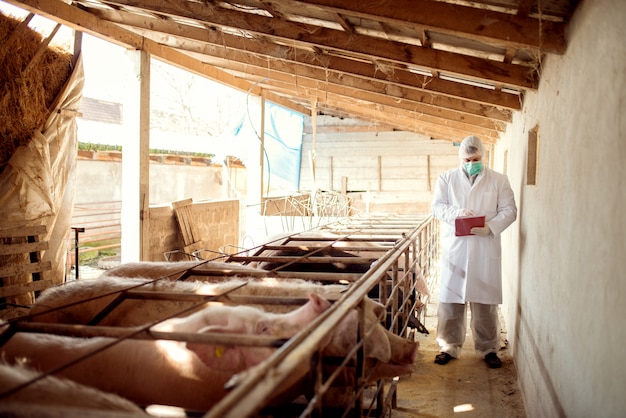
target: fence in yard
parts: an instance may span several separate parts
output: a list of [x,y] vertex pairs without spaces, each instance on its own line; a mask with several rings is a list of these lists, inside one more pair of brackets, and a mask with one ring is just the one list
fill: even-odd
[[105,202],[93,202],[74,205],[72,220],[72,231],[68,248],[69,253],[68,262],[71,266],[75,265],[76,255],[80,258],[82,253],[95,252],[95,258],[101,251],[119,249],[121,245],[121,201],[107,201]]

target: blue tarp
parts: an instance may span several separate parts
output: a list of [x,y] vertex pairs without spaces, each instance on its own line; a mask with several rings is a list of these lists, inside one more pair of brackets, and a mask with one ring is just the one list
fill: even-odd
[[[291,192],[299,190],[300,172],[302,149],[302,140],[304,125],[304,117],[300,114],[266,101],[265,118],[264,147],[264,165],[269,181],[269,186],[263,191],[264,195],[277,189],[289,188]],[[245,120],[242,120],[235,133],[236,137],[240,135],[245,135],[247,130],[243,129]],[[258,138],[258,133],[254,131]]]

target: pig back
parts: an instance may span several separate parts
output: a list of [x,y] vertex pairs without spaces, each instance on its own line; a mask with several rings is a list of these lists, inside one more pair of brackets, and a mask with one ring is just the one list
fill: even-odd
[[[125,291],[158,292],[164,292],[211,295],[220,290],[215,286],[202,282],[172,282],[168,280],[153,280],[141,278],[102,277],[95,280],[83,280],[71,282],[47,289],[39,296],[29,312],[31,321],[53,323],[88,324],[106,307]],[[135,299],[127,297],[101,320],[96,324],[112,326],[136,326],[149,324],[181,313],[185,315],[190,313],[189,309],[198,304],[198,301],[172,300],[161,300],[146,298]],[[232,281],[231,286],[239,284]]]
[[0,362],[0,393],[4,394],[31,381],[32,383],[2,398],[0,405],[0,414],[8,414],[19,411],[20,415],[25,417],[30,405],[53,407],[66,407],[112,411],[126,411],[148,417],[136,404],[115,394],[104,392],[94,388],[85,386],[68,379],[59,378],[54,376],[40,377],[42,373],[22,365],[11,365]]

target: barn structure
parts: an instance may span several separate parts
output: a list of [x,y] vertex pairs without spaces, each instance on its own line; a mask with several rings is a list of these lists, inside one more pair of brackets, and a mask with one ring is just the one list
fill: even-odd
[[[626,224],[620,210],[626,203],[624,158],[626,55],[626,3],[620,0],[411,0],[395,1],[277,0],[204,1],[4,0],[32,14],[6,32],[0,46],[0,58],[20,56],[15,44],[34,15],[40,15],[76,31],[76,42],[63,95],[48,101],[49,118],[35,123],[38,142],[17,149],[15,159],[2,164],[3,215],[0,223],[3,299],[24,296],[33,303],[39,291],[63,281],[58,245],[71,231],[68,219],[56,215],[68,204],[71,177],[59,162],[68,155],[80,98],[80,33],[87,33],[128,48],[137,68],[136,100],[129,129],[133,142],[124,151],[124,162],[133,174],[123,180],[132,186],[123,221],[125,261],[156,261],[171,246],[198,257],[198,265],[183,271],[199,277],[212,275],[198,268],[205,256],[201,251],[239,242],[209,242],[206,227],[222,225],[224,236],[241,237],[239,224],[229,229],[227,218],[214,218],[209,226],[195,219],[215,216],[210,203],[182,202],[152,211],[149,194],[150,59],[159,60],[230,86],[270,102],[305,116],[299,194],[275,197],[264,193],[268,181],[263,166],[257,173],[259,204],[314,217],[314,196],[338,198],[350,208],[338,222],[305,235],[296,234],[220,259],[233,267],[265,262],[281,263],[268,270],[276,280],[282,276],[320,280],[319,270],[310,266],[323,264],[368,265],[360,272],[333,271],[324,276],[351,283],[333,306],[251,372],[241,374],[229,394],[205,413],[210,417],[287,414],[266,403],[299,367],[303,358],[310,359],[308,405],[278,405],[305,416],[324,413],[325,363],[318,350],[328,332],[356,308],[360,324],[365,324],[367,293],[378,287],[380,301],[388,305],[392,331],[410,339],[409,319],[423,319],[421,308],[436,277],[438,227],[429,215],[432,189],[440,173],[459,164],[455,144],[468,134],[480,136],[487,146],[489,166],[509,176],[518,207],[518,219],[502,236],[504,302],[501,307],[527,416],[623,416],[626,411],[626,356],[623,350],[626,334],[618,319],[626,312],[619,298],[626,290],[620,260],[625,247]],[[360,415],[366,402],[378,413],[394,415],[395,381],[380,378],[370,403],[357,383],[346,411]],[[46,330],[75,335],[121,335],[121,331],[42,324],[10,319],[11,331]],[[31,208],[33,193],[8,193],[25,178],[49,179],[46,188],[60,204]],[[362,384],[367,336],[359,329],[359,343],[343,365]],[[231,202],[216,202],[218,215],[241,213]],[[4,81],[0,100],[11,101],[17,84]],[[42,52],[23,65],[22,73],[32,70]],[[308,271],[286,272],[293,263],[307,264]],[[28,168],[39,156],[48,171]],[[243,340],[210,340],[203,343],[234,344]],[[271,304],[296,304],[304,301],[282,299]],[[244,344],[278,344],[261,338]],[[45,141],[48,130],[60,135]],[[27,276],[26,284],[10,280]]]

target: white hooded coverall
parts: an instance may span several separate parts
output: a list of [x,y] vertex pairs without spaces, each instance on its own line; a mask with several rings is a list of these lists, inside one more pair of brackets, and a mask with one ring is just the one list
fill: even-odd
[[[490,305],[502,304],[501,261],[500,233],[516,220],[517,212],[513,192],[506,176],[485,167],[477,176],[473,184],[464,171],[463,166],[459,166],[440,175],[437,184],[431,208],[435,218],[441,221],[442,227],[441,235],[442,243],[440,287],[440,304],[461,304],[464,312],[466,302]],[[454,219],[465,214],[465,208],[477,215],[486,215],[486,225],[492,230],[490,236],[455,236]],[[446,341],[446,335],[441,335],[438,331],[438,340],[443,351],[447,352],[454,357],[459,357],[465,328],[460,341]],[[483,346],[493,343],[477,341],[481,335],[474,335],[477,350],[494,351]],[[440,324],[442,319],[440,311]]]

